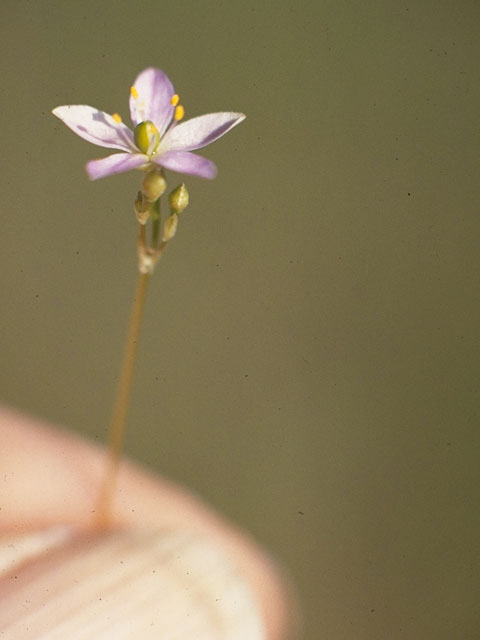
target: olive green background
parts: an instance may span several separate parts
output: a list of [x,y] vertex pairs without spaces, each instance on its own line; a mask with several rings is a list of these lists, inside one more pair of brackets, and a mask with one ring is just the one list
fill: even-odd
[[[288,567],[298,587],[305,617],[304,639],[369,640],[479,638],[479,304],[479,111],[480,7],[478,2],[312,2],[114,2],[3,1],[0,8],[2,183],[0,400],[103,441],[136,277],[134,198],[141,177],[135,172],[90,183],[83,168],[88,159],[109,154],[77,137],[49,113],[56,105],[84,103],[128,117],[127,98],[132,79],[148,64],[167,71],[190,116],[221,110],[245,111],[248,120],[203,153],[217,163],[220,175],[212,182],[188,177],[191,204],[149,290],[128,432],[128,455],[189,486],[252,533]],[[182,178],[169,173],[172,188]]]

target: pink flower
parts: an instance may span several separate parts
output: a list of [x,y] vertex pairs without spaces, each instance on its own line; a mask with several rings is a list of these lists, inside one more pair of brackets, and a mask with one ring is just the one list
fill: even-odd
[[174,171],[210,179],[215,177],[217,170],[213,162],[191,152],[215,141],[245,119],[244,113],[221,112],[204,115],[182,122],[184,110],[167,75],[159,69],[150,67],[142,71],[137,77],[130,93],[130,114],[135,127],[133,131],[123,123],[118,113],[112,115],[86,105],[72,105],[56,107],[52,112],[79,136],[101,147],[118,149],[122,151],[98,160],[89,161],[86,166],[89,177],[93,180],[133,169],[157,166]]

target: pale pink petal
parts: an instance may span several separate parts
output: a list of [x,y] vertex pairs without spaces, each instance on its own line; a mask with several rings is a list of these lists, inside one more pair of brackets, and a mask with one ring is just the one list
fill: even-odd
[[168,151],[160,156],[152,156],[151,160],[157,164],[167,169],[177,172],[196,176],[208,179],[214,179],[217,173],[217,169],[214,163],[206,158],[186,151]]
[[148,120],[153,122],[162,136],[173,116],[174,108],[171,103],[174,92],[173,85],[165,73],[159,69],[149,67],[141,72],[137,77],[133,85],[134,91],[131,91],[130,100],[130,105],[131,119],[135,126],[144,121]]
[[140,154],[119,153],[101,159],[89,161],[86,166],[87,173],[90,179],[93,180],[116,174],[121,173],[146,165],[149,161],[147,156]]
[[167,151],[182,150],[186,151],[193,150],[203,147],[213,142],[222,136],[245,119],[245,115],[241,113],[225,112],[219,112],[196,117],[172,127],[165,135],[160,144],[159,152]]
[[60,106],[52,110],[52,113],[65,123],[66,125],[78,135],[88,141],[99,146],[110,148],[115,148],[127,151],[136,150],[133,138],[133,134],[129,128],[121,122],[119,123],[110,115],[102,111],[86,105],[69,105],[67,106]]

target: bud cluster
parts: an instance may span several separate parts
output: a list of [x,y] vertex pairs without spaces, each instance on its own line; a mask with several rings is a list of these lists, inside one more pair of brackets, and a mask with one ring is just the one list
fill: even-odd
[[167,242],[175,236],[178,226],[179,214],[185,210],[189,202],[189,195],[185,184],[183,182],[173,190],[169,195],[168,199],[170,210],[170,214],[166,220],[164,225],[163,232],[162,241]]
[[146,224],[151,214],[153,206],[166,190],[167,184],[161,170],[154,169],[146,175],[142,183],[141,191],[138,192],[134,205],[136,217],[140,224]]
[[[147,173],[143,181],[134,203],[134,208],[137,219],[141,226],[139,246],[139,266],[142,273],[151,273],[155,264],[159,259],[168,242],[175,236],[178,227],[179,215],[185,210],[189,203],[189,196],[188,191],[184,183],[179,185],[169,193],[168,199],[170,214],[165,221],[160,235],[160,198],[165,193],[167,184],[161,169],[155,168]],[[145,226],[150,218],[152,225],[152,239],[151,246],[146,245]],[[161,245],[157,244],[161,237]]]

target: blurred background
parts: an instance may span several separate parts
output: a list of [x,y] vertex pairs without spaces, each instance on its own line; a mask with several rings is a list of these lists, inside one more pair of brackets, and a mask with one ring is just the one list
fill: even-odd
[[[51,1],[3,0],[0,11],[0,50],[2,54],[2,249],[0,253],[0,401],[100,441],[104,441],[136,277],[136,224],[131,207],[141,178],[135,171],[89,184],[83,167],[86,161],[109,153],[78,138],[49,113],[55,105],[84,103],[121,115],[129,124],[128,90],[138,72],[151,64],[169,73],[189,117],[219,110],[245,111],[248,120],[205,152],[220,168],[215,182],[187,178],[191,199],[177,235],[151,281],[130,411],[127,450],[130,457],[188,486],[252,534],[287,566],[301,593],[305,639],[477,639],[480,629],[478,543],[480,533],[479,332],[479,112],[480,6],[478,2],[308,1],[287,2]],[[171,188],[182,179],[169,173]]]

